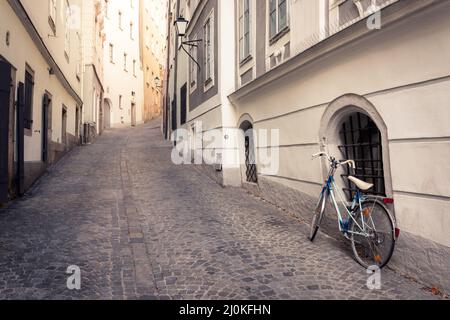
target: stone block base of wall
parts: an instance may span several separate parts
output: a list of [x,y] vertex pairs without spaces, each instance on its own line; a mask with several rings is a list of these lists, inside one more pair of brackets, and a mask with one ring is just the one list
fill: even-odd
[[206,175],[217,183],[221,185],[222,187],[224,184],[223,178],[223,174],[221,171],[217,171],[215,167],[210,165],[202,164],[204,165],[196,165],[195,168],[200,172]]
[[51,141],[49,144],[49,155],[48,164],[41,161],[25,162],[24,167],[24,189],[25,191],[29,190],[32,186],[45,172],[48,167],[58,162],[64,155],[75,147],[79,145],[78,139],[74,135],[67,134],[67,146],[63,144]]
[[[388,267],[395,270],[399,273],[410,277],[419,281],[429,288],[436,287],[446,293],[450,293],[450,278],[449,274],[450,266],[450,248],[422,238],[403,231],[397,243],[394,255]],[[280,208],[285,210],[304,223],[310,224],[318,199],[286,186],[268,178],[260,177],[258,186],[243,184],[245,189],[257,196]],[[329,205],[326,210],[325,218],[321,227],[321,232],[335,239],[342,240],[343,238],[341,234],[338,230],[338,224],[334,209]],[[305,242],[309,240],[305,236]]]
[[24,190],[27,191],[35,182],[37,180],[43,175],[46,169],[46,164],[43,162],[37,161],[35,162],[25,162],[24,167]]

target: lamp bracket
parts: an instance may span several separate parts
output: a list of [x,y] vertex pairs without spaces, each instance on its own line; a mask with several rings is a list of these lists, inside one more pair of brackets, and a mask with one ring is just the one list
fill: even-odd
[[201,71],[201,67],[199,63],[195,59],[184,46],[194,47],[197,48],[199,43],[203,41],[202,39],[195,39],[197,40],[192,40],[182,41],[180,47],[180,49],[184,49],[183,50],[193,62],[197,65],[199,71],[200,69]]

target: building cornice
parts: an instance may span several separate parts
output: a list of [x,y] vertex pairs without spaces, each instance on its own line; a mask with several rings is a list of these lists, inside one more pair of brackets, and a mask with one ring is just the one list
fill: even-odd
[[[334,34],[322,41],[293,57],[282,64],[274,68],[251,82],[240,88],[227,97],[234,103],[257,90],[327,55],[360,39],[380,31],[378,30],[370,30],[367,26],[366,19],[363,19],[337,33]],[[401,0],[390,5],[381,10],[381,14],[383,21],[383,27],[387,27],[428,8],[443,3],[449,2],[449,0]]]
[[20,0],[8,0],[9,4],[24,26],[33,41],[43,57],[46,61],[54,74],[68,92],[76,101],[79,106],[84,105],[82,100],[65,76],[48,49],[43,40],[26,11],[22,4]]
[[96,76],[98,83],[99,83],[102,90],[104,93],[104,86],[102,81],[99,76],[96,65],[92,63],[85,66],[89,66],[93,68],[95,76]]

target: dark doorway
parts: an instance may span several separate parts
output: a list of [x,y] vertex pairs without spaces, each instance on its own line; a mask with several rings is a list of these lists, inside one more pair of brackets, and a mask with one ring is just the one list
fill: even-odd
[[61,137],[61,141],[64,146],[65,150],[67,147],[67,107],[63,106],[62,113],[62,124]]
[[75,136],[77,140],[78,141],[76,142],[81,141],[80,136],[80,109],[77,105],[76,109],[75,124]]
[[24,132],[25,100],[25,87],[24,83],[19,83],[17,94],[17,131],[16,135],[17,143],[17,192],[20,197],[24,194],[24,177],[25,179],[24,170],[24,164],[25,166],[24,157],[24,138],[25,130]]
[[137,125],[137,121],[136,116],[137,116],[136,111],[136,105],[137,104],[133,103],[131,105],[131,126],[135,127]]
[[186,123],[187,119],[187,84],[186,84],[181,87],[180,92],[180,124],[183,125]]
[[111,127],[111,109],[109,100],[105,100],[104,103],[104,129],[110,129]]
[[[371,118],[364,114],[356,112],[348,116],[342,125],[340,133],[341,137],[341,144],[339,148],[341,152],[346,159],[355,160],[356,164],[356,169],[354,173],[348,172],[342,176],[346,177],[351,174],[356,177],[367,182],[374,184],[374,188],[369,193],[382,196],[386,196],[382,147],[382,138],[381,133],[377,126]],[[350,198],[355,194],[357,188],[348,180],[348,185],[345,190]]]
[[11,90],[12,84],[11,71],[12,69],[10,64],[0,60],[0,203],[8,201],[9,195],[9,133]]
[[253,125],[250,122],[246,121],[241,125],[240,129],[244,131],[245,137],[245,146],[244,144],[245,152],[245,163],[246,177],[246,181],[250,183],[258,183],[258,178],[256,161],[255,152],[255,146],[253,129]]
[[171,111],[171,117],[172,131],[178,130],[177,129],[177,103],[175,98],[172,102]]
[[43,98],[42,111],[42,160],[44,163],[48,163],[49,145],[50,116],[51,101],[52,101],[50,96],[46,93],[45,93]]

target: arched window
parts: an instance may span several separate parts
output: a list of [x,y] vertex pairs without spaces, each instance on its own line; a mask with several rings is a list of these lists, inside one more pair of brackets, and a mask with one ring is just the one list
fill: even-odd
[[[382,149],[382,139],[380,131],[372,119],[363,113],[355,112],[345,118],[341,126],[340,135],[341,144],[339,148],[344,158],[355,160],[356,164],[356,169],[354,174],[348,171],[342,176],[345,177],[351,174],[360,179],[374,184],[374,187],[369,193],[382,196],[386,196],[385,180]],[[355,194],[356,188],[349,180],[346,191],[351,198]]]
[[253,126],[250,122],[246,121],[239,127],[244,131],[245,135],[245,161],[246,181],[250,183],[258,183],[257,170],[255,152],[255,147],[253,131]]

